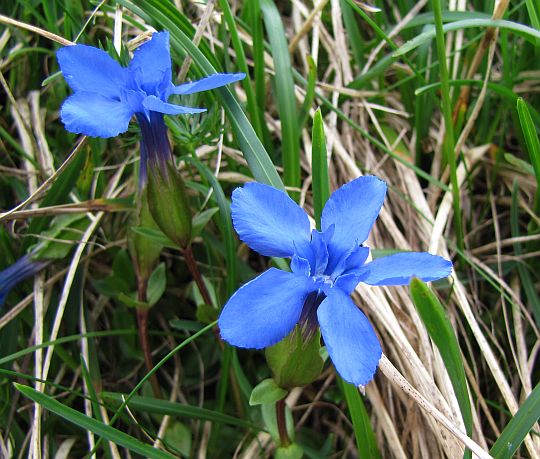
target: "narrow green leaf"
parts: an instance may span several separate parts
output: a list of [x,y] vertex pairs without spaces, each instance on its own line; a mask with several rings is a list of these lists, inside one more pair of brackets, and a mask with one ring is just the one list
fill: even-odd
[[219,207],[212,207],[201,212],[195,215],[192,220],[192,238],[200,235],[205,227],[209,222],[214,215],[219,211]]
[[[96,392],[94,386],[91,376],[85,361],[82,354],[80,359],[81,365],[81,373],[85,381],[92,407],[92,412],[95,417],[98,421],[102,423],[104,422],[98,397]],[[105,454],[107,458],[113,458],[110,448],[109,443],[105,441],[104,448]]]
[[[253,429],[259,431],[259,427],[248,421],[231,416],[215,411],[195,406],[172,402],[165,400],[149,397],[133,396],[128,403],[128,407],[133,411],[178,417],[208,421],[216,423],[227,424],[243,428]],[[126,394],[111,392],[104,392],[100,395],[105,401],[119,405],[126,399]]]
[[230,34],[231,42],[235,51],[238,67],[240,70],[246,74],[246,78],[241,83],[246,93],[247,103],[247,111],[256,132],[259,138],[263,138],[262,120],[257,105],[255,94],[249,75],[250,74],[243,46],[238,33],[235,20],[228,2],[227,0],[219,0],[219,4],[222,10],[227,27]]
[[166,289],[166,268],[165,263],[162,262],[154,269],[148,280],[147,294],[148,298],[148,302],[149,306],[155,305],[159,300],[165,291]]
[[536,214],[540,214],[540,141],[538,137],[537,132],[532,119],[527,105],[521,97],[517,101],[517,109],[519,117],[531,163],[533,167],[537,184],[536,189],[534,203],[534,210]]
[[[66,199],[74,186],[84,165],[85,155],[83,152],[79,151],[74,155],[70,157],[65,161],[70,161],[62,172],[58,176],[49,190],[41,202],[39,207],[47,207],[67,202]],[[46,228],[53,217],[49,216],[35,217],[28,226],[27,234],[31,235],[39,234]],[[25,238],[23,242],[23,251],[26,251],[31,244],[35,242],[35,236]]]
[[410,290],[413,301],[426,328],[431,338],[437,347],[443,360],[455,392],[467,433],[470,437],[472,431],[473,422],[468,389],[462,361],[462,357],[458,342],[451,324],[447,317],[443,307],[437,298],[425,283],[414,277],[410,284]]
[[[300,187],[300,133],[298,127],[298,116],[292,71],[292,66],[281,16],[273,0],[260,0],[260,5],[274,63],[275,77],[274,76],[276,97],[281,127],[282,152],[285,186]],[[298,193],[290,193],[292,197],[298,196]]]
[[353,426],[359,457],[362,458],[377,459],[382,457],[378,448],[376,438],[371,426],[371,422],[357,387],[344,381],[338,376],[338,380],[341,390],[345,397]]
[[[521,281],[521,285],[526,296],[536,322],[537,326],[540,326],[540,299],[532,273],[524,262],[516,262],[516,270]],[[519,187],[517,179],[515,178],[512,189],[512,196],[510,214],[510,228],[512,238],[517,238],[521,236],[519,228]],[[522,256],[523,252],[522,243],[516,242],[513,244],[515,256],[518,258]]]
[[299,120],[298,124],[298,128],[301,132],[305,125],[309,117],[309,113],[312,106],[315,96],[316,85],[317,79],[317,69],[316,64],[313,58],[309,55],[307,56],[308,68],[308,75],[305,99],[300,110]]
[[512,458],[526,436],[534,426],[534,425],[540,418],[540,383],[538,383],[531,393],[516,413],[509,422],[490,450],[490,454],[496,459],[508,459]]
[[179,248],[177,244],[172,241],[160,230],[156,228],[152,228],[148,227],[139,226],[137,227],[131,227],[130,230],[147,238],[165,247],[166,247],[178,250]]
[[327,158],[326,142],[325,137],[323,120],[320,108],[316,112],[313,120],[312,143],[312,186],[315,220],[317,225],[317,229],[320,230],[322,210],[326,202],[330,195]]
[[[535,29],[540,30],[540,5],[538,1],[530,0],[525,0],[525,1],[531,24]],[[538,46],[540,43],[540,39],[537,39],[536,45]]]
[[[540,31],[519,23],[505,20],[499,20],[476,18],[478,19],[468,19],[452,22],[443,26],[444,34],[452,31],[470,28],[483,28],[492,27],[504,29],[511,31],[535,44],[536,40],[540,38]],[[433,29],[424,32],[407,42],[394,52],[395,57],[404,55],[421,45],[421,44],[434,38],[436,34],[435,30]]]
[[156,459],[174,459],[175,456],[146,444],[141,441],[97,420],[64,405],[55,399],[48,396],[30,387],[16,383],[14,383],[15,388],[28,398],[39,404],[48,410],[74,424],[82,429],[90,431],[109,441],[149,458]]

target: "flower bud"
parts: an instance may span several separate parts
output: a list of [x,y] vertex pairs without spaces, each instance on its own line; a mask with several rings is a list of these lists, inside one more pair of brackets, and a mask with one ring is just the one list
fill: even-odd
[[183,181],[180,174],[171,163],[167,163],[165,168],[155,168],[148,173],[147,195],[148,205],[151,214],[154,220],[163,233],[182,248],[188,247],[191,239],[192,220]]

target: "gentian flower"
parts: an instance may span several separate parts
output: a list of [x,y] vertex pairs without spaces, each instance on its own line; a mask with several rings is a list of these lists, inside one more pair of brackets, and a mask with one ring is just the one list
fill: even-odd
[[31,255],[25,255],[10,266],[0,272],[0,307],[4,304],[6,298],[12,288],[25,279],[34,275],[43,269],[49,262],[44,260],[33,260]]
[[128,67],[123,67],[104,51],[94,47],[79,44],[58,49],[57,56],[60,68],[68,84],[74,92],[62,105],[60,116],[68,131],[95,137],[107,138],[116,136],[126,131],[133,114],[137,118],[142,132],[140,174],[141,183],[145,183],[147,160],[150,167],[158,166],[165,170],[164,166],[172,157],[163,115],[193,114],[206,111],[205,109],[182,106],[168,103],[169,97],[174,94],[186,95],[214,89],[245,78],[245,73],[227,74],[214,74],[200,80],[175,86],[172,81],[169,32],[153,33],[152,39],[136,49]]
[[321,231],[310,230],[310,222],[305,212],[283,192],[263,184],[249,183],[233,192],[231,209],[234,226],[241,240],[254,250],[265,256],[290,257],[292,272],[271,268],[243,286],[232,296],[224,307],[218,321],[223,340],[238,347],[259,349],[272,345],[285,338],[299,322],[304,330],[313,330],[318,324],[330,357],[343,380],[356,385],[365,385],[372,379],[382,353],[380,344],[372,326],[364,314],[355,305],[350,296],[359,282],[371,285],[407,285],[413,276],[428,282],[448,276],[452,268],[451,262],[441,257],[422,252],[402,252],[366,263],[370,250],[364,244],[382,206],[386,192],[386,184],[375,176],[365,176],[352,181],[333,193],[323,209],[321,220]]

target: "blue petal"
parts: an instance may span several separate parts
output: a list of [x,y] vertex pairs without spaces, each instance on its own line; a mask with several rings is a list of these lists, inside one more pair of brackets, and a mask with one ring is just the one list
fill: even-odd
[[335,225],[334,234],[329,243],[329,251],[330,257],[329,266],[335,266],[339,258],[346,254],[354,244],[359,245],[365,241],[381,209],[386,193],[386,183],[374,176],[365,176],[356,179],[344,185],[333,193],[324,207],[321,218],[321,225],[323,232],[328,231],[332,225]]
[[335,281],[332,287],[338,288],[348,295],[350,295],[355,289],[358,284],[367,275],[364,273],[362,274],[354,271],[339,276]]
[[159,112],[165,114],[171,115],[188,114],[199,113],[207,111],[205,109],[190,107],[188,107],[172,104],[165,102],[155,96],[152,95],[145,98],[143,102],[143,105],[146,110]]
[[243,73],[230,74],[224,73],[218,73],[206,77],[200,80],[186,83],[176,86],[172,89],[172,93],[184,95],[196,93],[213,89],[244,79],[246,75]]
[[166,31],[153,34],[150,40],[135,50],[133,57],[129,65],[129,69],[139,87],[148,94],[152,94],[160,97],[164,96],[171,84],[172,77],[169,38],[169,33]]
[[365,385],[372,380],[382,353],[381,346],[372,326],[364,314],[357,308],[348,295],[337,289],[332,289],[327,297],[318,308],[317,314],[323,338],[329,354],[335,366],[337,371],[344,380],[355,385]]
[[107,97],[119,99],[122,87],[125,87],[127,79],[127,69],[124,68],[104,51],[94,47],[82,45],[66,46],[58,50],[56,55],[63,75],[68,85],[72,88],[74,92],[80,91],[93,92]]
[[60,114],[66,129],[71,132],[78,133],[94,137],[100,137],[104,138],[113,137],[127,130],[130,119],[133,113],[128,104],[94,93],[86,92],[77,92],[72,95],[63,103]]
[[12,288],[25,279],[37,273],[47,265],[50,261],[38,260],[33,261],[29,255],[25,255],[10,266],[0,272],[0,306],[2,306],[7,296]]
[[218,321],[222,338],[232,345],[244,348],[250,348],[259,349],[273,345],[289,334],[299,320],[305,300],[314,287],[314,283],[309,277],[271,268],[253,280],[244,285],[232,296],[224,307]]
[[452,263],[444,258],[424,252],[404,252],[377,259],[365,265],[362,269],[366,276],[361,282],[371,285],[407,285],[414,276],[426,282],[432,281],[446,277],[451,273],[452,267]]
[[232,195],[231,212],[234,226],[241,240],[254,250],[265,256],[289,257],[297,252],[297,247],[305,247],[309,244],[310,226],[309,220],[305,212],[285,193],[270,186],[258,183],[247,183],[244,187],[235,189]]
[[298,274],[306,276],[310,276],[311,270],[309,261],[295,254],[292,258],[290,266],[292,271],[296,274]]

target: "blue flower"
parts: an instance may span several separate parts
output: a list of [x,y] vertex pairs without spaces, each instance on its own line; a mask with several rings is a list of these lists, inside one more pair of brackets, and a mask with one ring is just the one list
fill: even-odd
[[10,266],[0,272],[0,307],[4,304],[6,298],[12,288],[25,279],[37,273],[47,265],[50,261],[38,260],[32,260],[31,255],[25,255]]
[[357,385],[365,385],[372,379],[382,353],[381,346],[370,322],[351,300],[350,295],[360,281],[370,285],[406,285],[413,276],[428,282],[448,276],[452,268],[451,262],[441,257],[422,252],[405,252],[383,257],[367,263],[369,248],[363,245],[381,209],[386,193],[386,184],[375,176],[365,176],[352,181],[334,192],[323,209],[321,220],[321,231],[310,230],[310,222],[305,212],[283,192],[263,184],[249,183],[233,192],[231,209],[234,226],[241,240],[254,250],[265,256],[290,257],[292,272],[271,268],[241,287],[225,305],[218,322],[223,340],[238,347],[259,349],[273,345],[288,335],[299,322],[307,331],[318,324],[329,354],[338,372],[344,380]]
[[63,103],[60,114],[63,123],[68,131],[95,137],[109,138],[125,132],[133,115],[135,115],[140,125],[142,134],[141,157],[141,175],[143,182],[146,175],[146,164],[162,166],[172,158],[163,118],[164,114],[171,115],[201,113],[206,109],[181,106],[168,103],[169,97],[174,94],[187,95],[217,88],[243,79],[246,74],[215,74],[194,82],[190,82],[175,86],[172,82],[172,73],[168,32],[153,33],[151,40],[139,47],[136,51],[128,67],[123,67],[104,51],[94,47],[83,45],[77,45],[61,48],[57,53],[57,58],[64,77],[74,93]]

